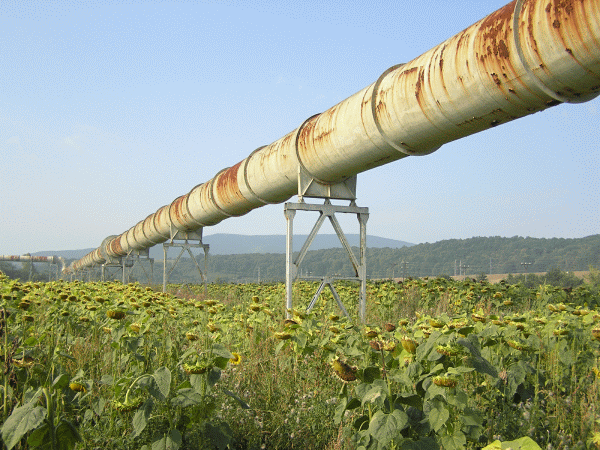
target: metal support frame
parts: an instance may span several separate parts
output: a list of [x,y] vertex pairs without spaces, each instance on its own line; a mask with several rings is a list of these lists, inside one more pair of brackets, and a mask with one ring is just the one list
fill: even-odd
[[[367,207],[358,207],[355,202],[356,176],[337,184],[330,185],[320,182],[300,168],[298,182],[299,190],[299,203],[284,203],[284,213],[287,221],[286,244],[286,301],[287,317],[290,318],[293,309],[292,292],[293,283],[296,279],[321,280],[320,285],[307,308],[309,312],[314,306],[324,288],[328,287],[344,315],[349,316],[334,286],[334,280],[350,280],[360,282],[359,305],[359,314],[361,321],[365,322],[366,310],[366,225],[369,215]],[[352,264],[355,273],[354,277],[332,276],[299,276],[299,267],[310,246],[326,218],[329,219]],[[297,211],[312,211],[319,212],[319,217],[297,256],[293,257],[293,221]],[[360,225],[360,247],[358,260],[353,252],[335,215],[337,213],[347,213],[356,214]],[[320,198],[325,200],[323,204],[304,203],[304,197]],[[350,200],[350,206],[336,205],[331,203],[331,199]]]
[[[125,284],[125,280],[129,281],[130,276],[134,268],[139,265],[143,272],[146,277],[148,284],[153,284],[154,264],[154,259],[149,257],[149,249],[142,250],[135,250],[130,252],[123,260],[124,268],[123,267],[124,272],[123,276]],[[142,261],[148,261],[150,265],[150,274],[146,269]],[[126,265],[126,260],[128,262]]]
[[[125,280],[124,267],[123,263],[120,259],[118,262],[112,261],[108,261],[101,265],[101,278],[102,282],[107,281],[107,277],[112,280],[116,279],[116,276],[120,270],[122,275],[121,279],[125,285]],[[114,268],[115,272],[112,272]]]
[[[204,294],[207,295],[207,280],[205,275],[207,272],[207,264],[209,245],[202,242],[202,233],[203,229],[202,227],[195,231],[184,231],[171,228],[171,236],[168,242],[163,243],[164,256],[163,263],[163,292],[166,292],[166,288],[169,276],[175,268],[184,252],[187,251],[195,265],[199,273],[204,286]],[[171,268],[167,271],[167,252],[170,247],[178,247],[181,249]],[[196,258],[191,250],[193,248],[202,248],[204,252],[204,273],[201,269]],[[188,241],[193,241],[198,243],[191,243]]]

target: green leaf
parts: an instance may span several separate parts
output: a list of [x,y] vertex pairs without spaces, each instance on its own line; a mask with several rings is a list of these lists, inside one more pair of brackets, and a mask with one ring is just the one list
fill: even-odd
[[37,338],[33,337],[29,337],[24,341],[24,345],[30,347],[36,346],[39,342]]
[[172,405],[178,407],[184,407],[202,404],[203,396],[195,391],[195,389],[191,388],[185,388],[177,391],[177,396],[171,400]]
[[436,433],[445,425],[449,418],[449,412],[448,410],[442,401],[435,399],[427,403],[430,408],[428,412],[428,419],[431,426]]
[[360,379],[366,383],[372,383],[373,381],[381,378],[381,371],[379,367],[369,366],[363,370],[359,370],[357,375]]
[[284,340],[281,340],[278,344],[275,349],[275,355],[278,355],[281,350],[286,343],[288,341]]
[[401,404],[415,407],[421,409],[422,407],[422,401],[420,396],[416,394],[402,393],[397,395],[395,399],[395,404]]
[[61,374],[55,378],[52,384],[52,387],[56,389],[62,389],[68,386],[70,381],[70,377],[66,374]]
[[514,450],[541,450],[540,446],[534,441],[528,437],[522,437],[522,438],[512,441],[501,442],[497,440],[493,442],[487,446],[482,449],[487,450],[506,449],[511,448]]
[[458,390],[453,393],[449,393],[446,397],[447,402],[451,405],[458,407],[460,409],[464,409],[468,404],[468,396],[463,390]]
[[220,378],[221,374],[221,370],[216,367],[213,367],[209,372],[207,378],[208,385],[211,387],[215,385],[216,383]]
[[105,375],[101,377],[100,382],[102,384],[110,386],[113,384],[113,379],[112,375]]
[[222,389],[224,393],[232,398],[237,401],[237,402],[242,408],[243,409],[250,409],[250,406],[236,394],[226,389]]
[[466,414],[463,413],[460,417],[460,419],[464,425],[469,426],[481,426],[483,422],[483,418],[480,415],[476,413]]
[[341,398],[335,409],[334,418],[334,424],[338,426],[341,422],[345,413],[347,404],[348,404],[348,399],[346,398]]
[[233,437],[233,433],[229,425],[225,422],[218,423],[214,424],[209,422],[205,424],[205,431],[212,444],[220,450],[225,450],[229,445],[232,441]]
[[152,399],[148,399],[139,408],[134,415],[132,424],[133,426],[133,436],[134,438],[140,435],[147,425],[153,407],[153,403]]
[[422,437],[417,441],[413,441],[409,439],[405,440],[402,444],[400,448],[403,450],[439,450],[440,446],[433,437]]
[[11,450],[21,439],[26,433],[36,428],[42,424],[46,416],[46,409],[40,406],[35,406],[34,403],[28,403],[14,409],[12,413],[6,420],[1,429],[2,438],[8,450]]
[[42,426],[34,430],[29,436],[27,440],[28,445],[34,448],[38,447],[47,442],[46,436],[50,430],[48,423],[44,423]]
[[384,403],[387,396],[387,391],[380,386],[375,386],[369,390],[362,398],[362,403],[363,407],[367,403],[376,403],[381,407]]
[[181,434],[177,429],[169,430],[169,433],[164,435],[160,438],[152,442],[152,450],[178,450],[182,444],[182,438]]
[[62,418],[56,430],[56,436],[59,450],[71,450],[75,447],[77,443],[83,441],[77,429],[73,423]]
[[214,365],[223,370],[226,369],[230,359],[221,357],[217,357],[215,358],[214,359]]
[[472,367],[459,366],[461,367],[449,367],[447,371],[447,373],[457,375],[461,375],[472,371],[476,369]]
[[466,446],[466,437],[462,432],[458,431],[451,435],[445,435],[441,437],[442,448],[445,450],[451,450],[455,449],[460,450],[464,449]]
[[407,426],[409,420],[407,414],[399,410],[394,410],[391,414],[387,414],[380,410],[374,414],[372,419],[369,424],[369,433],[378,441],[381,446],[385,446],[395,438],[399,436],[401,431]]
[[171,377],[171,372],[167,367],[163,366],[155,371],[153,375],[154,380],[155,380],[159,390],[165,400],[168,396],[170,391]]
[[306,345],[307,341],[307,337],[306,334],[302,334],[304,333],[300,334],[297,334],[293,336],[292,335],[292,340],[296,343],[299,348],[303,349]]
[[212,348],[212,354],[219,357],[224,358],[228,360],[234,357],[233,356],[233,355],[224,345],[220,344],[214,344]]

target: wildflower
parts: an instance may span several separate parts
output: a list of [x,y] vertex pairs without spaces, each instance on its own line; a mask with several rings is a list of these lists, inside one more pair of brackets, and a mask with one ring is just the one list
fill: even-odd
[[356,374],[357,368],[350,365],[343,361],[339,357],[330,362],[335,374],[344,382],[348,382],[356,380]]
[[186,335],[186,339],[190,341],[197,341],[199,338],[200,337],[196,334],[189,332],[187,332]]
[[520,351],[524,351],[528,350],[528,347],[524,344],[520,342],[514,340],[506,339],[506,341],[507,345]]
[[378,331],[369,327],[366,327],[364,331],[366,337],[370,338],[374,338],[378,336]]
[[86,387],[82,384],[77,382],[73,382],[69,384],[69,388],[73,391],[78,392],[83,392],[83,393],[87,392],[87,391]]
[[429,321],[430,326],[434,328],[440,328],[444,327],[445,323],[441,320],[436,319],[434,318],[430,318]]
[[395,350],[396,346],[396,342],[392,341],[387,341],[383,346],[383,350],[387,351],[388,352],[392,352]]
[[214,333],[221,330],[220,326],[217,324],[215,324],[211,322],[210,321],[207,325],[208,328],[211,333]]
[[33,357],[29,356],[24,356],[23,358],[19,359],[12,359],[13,364],[21,368],[27,368],[31,367],[34,363],[35,361]]
[[376,351],[380,351],[382,348],[382,342],[380,341],[374,340],[369,342],[372,349]]
[[416,348],[418,344],[415,340],[407,336],[405,336],[401,339],[401,343],[403,347],[407,352],[412,354],[416,353]]
[[463,350],[461,346],[455,345],[438,345],[436,348],[437,353],[444,354],[442,355],[449,356],[457,356],[463,353]]
[[139,407],[144,400],[140,397],[136,397],[131,399],[127,399],[125,402],[113,401],[112,405],[117,411],[124,412],[129,412]]
[[110,310],[106,312],[107,317],[111,318],[115,320],[121,320],[125,317],[125,313],[124,311],[116,310]]
[[451,376],[437,376],[433,378],[433,383],[438,386],[445,387],[454,387],[458,384],[458,380],[455,378]]
[[483,314],[473,313],[471,317],[472,317],[473,321],[485,323],[487,320],[487,319]]
[[207,366],[203,364],[197,364],[193,365],[189,364],[183,364],[182,366],[185,372],[189,374],[202,374],[206,372],[210,367]]

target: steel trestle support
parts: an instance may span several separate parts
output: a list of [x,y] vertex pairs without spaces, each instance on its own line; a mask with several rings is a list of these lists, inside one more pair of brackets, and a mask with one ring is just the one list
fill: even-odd
[[[204,294],[207,295],[207,280],[205,275],[207,272],[207,264],[209,245],[202,242],[202,227],[195,231],[183,231],[171,228],[171,239],[167,242],[163,243],[164,254],[163,265],[163,292],[166,292],[166,288],[168,281],[170,275],[178,263],[182,255],[187,251],[195,265],[199,273],[204,286]],[[167,271],[167,252],[170,247],[177,247],[181,249],[171,268]],[[204,272],[200,267],[197,260],[192,251],[191,248],[202,248],[204,252]],[[195,242],[190,244],[190,241]]]
[[[285,203],[284,212],[287,222],[286,245],[286,301],[287,317],[290,318],[293,310],[292,293],[292,286],[294,281],[299,278],[309,280],[321,280],[321,284],[308,306],[307,311],[311,310],[324,288],[329,287],[337,303],[344,315],[348,314],[333,284],[335,280],[351,280],[360,282],[359,307],[360,320],[364,322],[366,313],[366,224],[369,215],[367,207],[358,207],[352,199],[350,206],[338,205],[333,205],[328,197],[323,204],[309,204],[302,201],[298,203]],[[326,218],[329,219],[336,233],[347,253],[352,264],[355,273],[354,277],[330,276],[299,276],[299,267],[315,237]],[[293,253],[293,221],[297,211],[314,211],[320,214],[312,230],[295,259]],[[360,251],[358,260],[353,252],[335,215],[337,213],[351,213],[357,215],[360,227]]]

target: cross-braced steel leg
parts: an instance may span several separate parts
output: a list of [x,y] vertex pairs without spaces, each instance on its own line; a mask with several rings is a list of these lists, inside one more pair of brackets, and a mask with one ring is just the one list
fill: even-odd
[[[321,284],[310,304],[308,310],[313,307],[324,287],[328,286],[341,309],[344,314],[348,315],[332,282],[336,279],[360,281],[359,308],[359,316],[364,322],[366,311],[366,223],[368,219],[368,208],[362,207],[357,207],[353,201],[350,206],[333,205],[327,198],[324,204],[290,203],[285,204],[284,212],[287,222],[286,251],[286,301],[287,317],[291,317],[293,307],[292,294],[292,286],[295,279],[299,278],[298,269],[305,255],[324,221],[328,218],[347,253],[353,266],[355,277],[300,277],[306,279],[321,279]],[[293,252],[293,220],[297,210],[320,212],[321,213],[298,255],[294,259]],[[359,261],[355,256],[335,215],[337,213],[350,213],[357,214],[360,226],[360,244]]]

